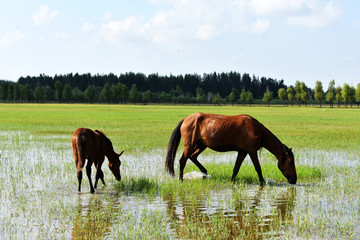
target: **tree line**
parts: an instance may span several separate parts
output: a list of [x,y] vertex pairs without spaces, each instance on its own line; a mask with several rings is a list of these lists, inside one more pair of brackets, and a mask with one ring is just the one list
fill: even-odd
[[298,105],[312,103],[316,100],[319,104],[328,103],[331,107],[336,106],[360,103],[360,84],[355,88],[346,84],[335,87],[335,80],[330,81],[328,90],[324,91],[321,81],[317,81],[314,89],[307,86],[304,82],[296,81],[295,85],[286,86],[283,81],[270,78],[251,76],[246,73],[242,74],[235,72],[203,74],[204,75],[193,74],[162,76],[158,74],[147,74],[128,72],[118,76],[112,73],[103,75],[79,74],[70,74],[50,76],[45,75],[21,77],[15,82],[0,80],[0,101],[5,102],[36,102],[40,103],[49,102],[72,103],[107,103],[111,104],[126,103],[178,103],[183,104],[187,103],[228,104],[251,104],[263,101],[268,105],[275,100],[284,104]]

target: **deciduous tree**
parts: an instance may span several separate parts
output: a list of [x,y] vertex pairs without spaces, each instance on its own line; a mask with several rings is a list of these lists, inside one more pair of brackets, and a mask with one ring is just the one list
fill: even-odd
[[307,102],[309,98],[308,88],[307,87],[305,83],[303,82],[300,83],[301,93],[301,98],[305,104],[305,106],[307,106]]
[[295,91],[295,97],[297,100],[299,108],[300,106],[301,101],[302,97],[302,94],[300,81],[297,80],[294,87]]
[[220,106],[222,102],[222,99],[220,94],[219,93],[215,94],[215,95],[213,99],[213,103],[216,105],[219,105]]
[[248,89],[246,96],[248,104],[249,102],[250,107],[253,102],[254,98],[253,97],[253,93],[249,90]]
[[270,106],[270,102],[273,98],[273,92],[268,89],[270,88],[267,88],[265,93],[264,94],[263,101],[267,102],[268,107]]
[[342,88],[339,86],[338,86],[335,91],[336,92],[335,99],[336,103],[338,108],[340,108],[340,105],[342,97]]
[[280,88],[278,91],[278,96],[279,98],[283,103],[285,107],[286,92],[284,88]]
[[42,87],[39,86],[35,88],[34,94],[34,98],[38,103],[43,102],[44,96],[44,92]]
[[322,84],[320,81],[316,81],[315,92],[315,99],[319,102],[320,106],[321,109],[321,105],[323,98],[324,100],[324,93],[323,89]]
[[348,84],[344,83],[341,93],[342,99],[345,105],[346,108],[347,106],[348,101],[349,103],[350,95],[350,86]]
[[62,91],[63,89],[62,84],[59,80],[55,82],[55,100],[59,101],[60,102],[61,102],[63,95]]
[[140,97],[140,94],[137,88],[137,85],[135,84],[133,84],[132,87],[129,92],[129,97],[130,101],[132,101],[134,103],[138,102]]
[[196,89],[196,101],[199,103],[205,103],[207,98],[203,89],[199,87],[197,88]]
[[327,93],[326,94],[326,100],[330,105],[331,109],[333,106],[333,104],[335,100],[335,96],[334,92],[335,88],[335,80],[331,80],[333,81],[330,81]]
[[71,101],[72,97],[72,89],[70,85],[68,84],[66,84],[63,90],[63,100],[68,103]]
[[94,100],[96,95],[96,91],[94,86],[88,86],[86,90],[85,91],[85,96],[90,102],[92,104]]
[[360,82],[357,86],[357,88],[355,92],[355,100],[359,108],[360,102]]
[[240,96],[240,100],[241,100],[243,106],[244,106],[246,101],[247,95],[247,93],[245,89],[242,89]]
[[287,91],[288,95],[287,94],[288,99],[293,107],[294,92],[292,88],[290,87],[286,89],[288,90]]
[[103,88],[100,94],[101,99],[109,104],[110,104],[112,96],[111,91],[111,86],[107,83],[106,83]]

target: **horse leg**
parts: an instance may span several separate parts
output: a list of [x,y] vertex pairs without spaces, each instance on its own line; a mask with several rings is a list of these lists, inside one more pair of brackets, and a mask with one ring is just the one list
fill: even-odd
[[97,164],[95,165],[97,170],[96,172],[95,179],[95,184],[94,188],[96,189],[97,188],[97,184],[99,179],[102,181],[103,185],[107,186],[106,185],[104,179],[104,175],[102,170],[101,169],[102,164],[104,161],[104,159],[101,160],[103,161],[101,161]]
[[78,184],[78,192],[81,192],[81,188],[82,174],[82,170],[78,168],[77,172]]
[[186,158],[183,152],[181,159],[180,160],[180,169],[179,180],[183,181],[183,171],[185,167],[187,159],[187,156]]
[[[180,160],[180,171],[179,178],[182,182],[183,180],[183,171],[185,167],[187,159],[188,159],[190,155],[190,157],[195,156],[194,160],[196,161],[192,160],[199,168],[202,167],[202,171],[205,171],[206,173],[206,169],[196,160],[196,157],[202,152],[196,151],[201,149],[192,148],[194,147],[189,147],[189,145],[187,145],[186,147],[185,145],[184,151]],[[205,146],[204,150],[206,148]],[[196,162],[197,162],[197,164],[195,163]]]
[[82,176],[82,170],[84,166],[84,163],[85,159],[80,159],[77,163],[77,161],[75,162],[77,169],[78,186],[78,192],[81,192],[81,188]]
[[263,183],[264,185],[265,181],[263,177],[260,164],[258,158],[257,152],[256,151],[252,153],[249,153],[249,154],[254,165],[256,171],[259,177],[259,180],[262,185]]
[[233,170],[233,174],[231,179],[234,184],[235,182],[235,180],[238,173],[241,165],[247,154],[248,153],[242,152],[239,151],[237,157],[235,165]]
[[207,171],[205,167],[197,160],[197,158],[200,154],[202,152],[206,149],[206,146],[202,144],[198,146],[194,153],[190,156],[190,160],[200,169],[200,171],[207,175]]
[[89,180],[90,188],[90,193],[94,193],[95,192],[93,186],[91,178],[91,171],[92,161],[88,159],[88,162],[86,168],[86,172]]
[[100,178],[104,186],[106,186],[104,179],[104,175],[102,170],[100,168],[101,173]]
[[97,168],[96,177],[94,188],[96,189],[97,188],[97,184],[99,179],[102,181],[103,185],[107,186],[106,185],[104,179],[104,175],[102,170],[99,168]]

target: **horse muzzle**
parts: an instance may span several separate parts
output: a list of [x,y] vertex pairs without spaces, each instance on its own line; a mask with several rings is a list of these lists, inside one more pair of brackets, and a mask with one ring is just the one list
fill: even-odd
[[297,177],[295,176],[291,177],[288,178],[288,183],[292,184],[296,184],[297,180]]
[[118,175],[114,175],[116,180],[119,181],[121,181],[121,175],[120,174]]

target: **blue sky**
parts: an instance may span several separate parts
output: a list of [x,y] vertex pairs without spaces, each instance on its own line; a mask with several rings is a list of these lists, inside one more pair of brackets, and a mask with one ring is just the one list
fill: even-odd
[[310,87],[314,88],[316,80],[321,80],[325,90],[330,80],[334,79],[337,85],[350,84],[356,87],[360,80],[360,1],[294,0],[144,0],[125,1],[111,0],[101,1],[87,0],[37,1],[14,0],[0,2],[0,79],[16,81],[21,76],[36,76],[42,73],[52,76],[56,74],[79,73],[105,74],[110,73],[118,74],[126,72],[158,73],[162,75],[176,74],[222,72],[234,71],[285,80],[286,85],[294,84],[296,80],[303,81]]

